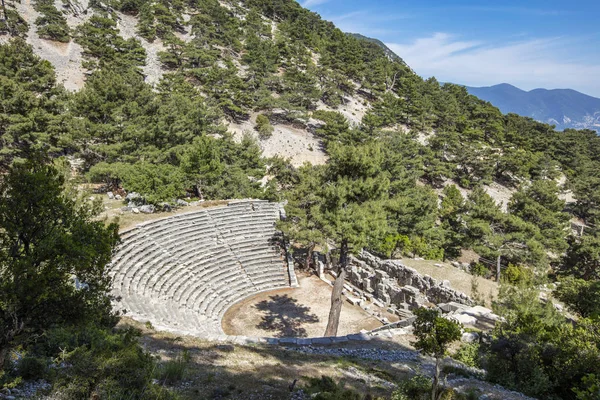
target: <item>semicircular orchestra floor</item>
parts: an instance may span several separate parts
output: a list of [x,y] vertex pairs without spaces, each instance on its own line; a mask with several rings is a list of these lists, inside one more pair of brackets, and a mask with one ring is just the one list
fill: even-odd
[[[289,288],[257,294],[242,300],[230,307],[225,314],[222,321],[223,330],[228,335],[236,336],[238,335],[260,337],[323,337],[327,322],[331,298],[331,287],[314,275],[298,274],[299,288]],[[362,330],[371,330],[381,326],[381,322],[357,306],[345,302],[342,309],[338,331],[339,336],[356,333]]]

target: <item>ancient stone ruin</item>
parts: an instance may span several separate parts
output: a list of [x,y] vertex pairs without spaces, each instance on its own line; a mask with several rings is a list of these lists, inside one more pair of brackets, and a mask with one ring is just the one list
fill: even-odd
[[221,319],[227,309],[238,301],[262,291],[289,287],[296,282],[293,272],[288,270],[279,242],[280,237],[275,228],[275,223],[280,217],[281,204],[254,200],[230,202],[227,206],[208,208],[148,222],[121,233],[122,241],[110,266],[110,272],[113,279],[113,294],[119,298],[115,307],[136,319],[150,322],[157,328],[209,338],[224,335],[221,326]]
[[119,246],[109,268],[113,283],[113,293],[117,299],[114,307],[137,320],[150,322],[156,328],[218,341],[229,340],[241,343],[272,343],[305,345],[341,342],[351,340],[365,340],[385,329],[409,327],[413,320],[411,311],[421,306],[439,304],[443,310],[464,318],[471,318],[472,301],[464,294],[452,289],[446,281],[440,282],[409,267],[396,260],[383,260],[365,251],[355,257],[350,256],[350,269],[344,291],[347,300],[369,312],[369,304],[373,303],[400,317],[400,321],[390,324],[386,317],[378,316],[384,326],[373,331],[333,338],[253,338],[242,336],[227,336],[221,326],[223,315],[234,304],[260,292],[298,286],[291,257],[282,246],[282,237],[275,227],[276,221],[285,216],[282,204],[256,200],[230,201],[226,206],[205,208],[144,223],[121,233],[122,242]]
[[421,275],[414,269],[404,265],[398,260],[382,260],[364,250],[358,257],[350,257],[350,270],[348,276],[349,282],[362,291],[367,298],[372,296],[387,306],[397,310],[412,310],[429,303],[433,304],[453,302],[466,305],[472,305],[473,301],[464,294],[451,288],[448,281],[440,282],[426,275]]

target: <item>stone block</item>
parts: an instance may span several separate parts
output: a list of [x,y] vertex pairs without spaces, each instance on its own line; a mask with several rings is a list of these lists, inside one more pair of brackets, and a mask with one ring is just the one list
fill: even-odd
[[234,343],[243,345],[247,343],[247,337],[245,336],[235,336]]
[[450,317],[451,318],[464,325],[474,325],[477,323],[477,319],[473,316],[466,314],[461,314],[463,313],[459,314],[455,314]]
[[336,336],[331,338],[333,343],[341,343],[348,342],[348,338],[345,336]]
[[367,341],[371,340],[371,337],[370,336],[366,334],[361,332],[362,333],[347,335],[347,337],[348,339],[354,341]]
[[354,305],[359,305],[361,300],[353,297],[349,297],[349,295],[346,299],[348,302]]
[[464,332],[461,337],[461,341],[468,343],[473,343],[479,340],[479,336],[477,333],[471,332]]
[[297,338],[280,338],[279,340],[279,344],[282,345],[296,345],[297,343]]
[[139,208],[139,211],[146,214],[150,214],[154,213],[155,209],[153,205],[144,205]]
[[332,343],[332,339],[329,337],[321,337],[319,338],[312,338],[311,340],[312,344],[325,345],[331,344]]

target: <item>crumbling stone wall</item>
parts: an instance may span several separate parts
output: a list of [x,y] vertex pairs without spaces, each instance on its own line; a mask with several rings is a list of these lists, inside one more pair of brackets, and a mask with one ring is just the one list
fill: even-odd
[[350,270],[347,278],[352,284],[366,292],[370,293],[388,306],[393,306],[403,309],[415,309],[427,303],[442,303],[455,302],[472,306],[473,301],[464,294],[451,288],[448,281],[440,282],[426,275],[421,275],[414,269],[406,266],[397,260],[383,260],[363,250],[359,257],[350,256]]

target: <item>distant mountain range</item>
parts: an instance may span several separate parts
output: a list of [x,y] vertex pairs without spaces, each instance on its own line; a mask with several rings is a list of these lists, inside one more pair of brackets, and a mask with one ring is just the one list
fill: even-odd
[[491,103],[505,113],[514,113],[532,118],[539,121],[555,125],[557,129],[562,130],[569,128],[594,130],[600,133],[600,99],[569,89],[555,89],[551,90],[541,89],[536,89],[529,91],[525,91],[509,84],[505,83],[488,87],[467,87],[468,92]]

